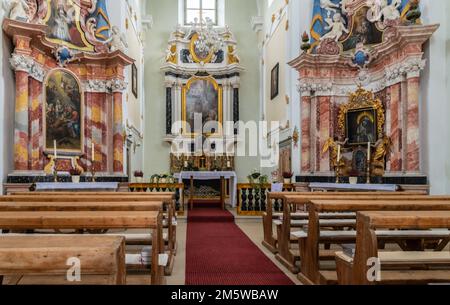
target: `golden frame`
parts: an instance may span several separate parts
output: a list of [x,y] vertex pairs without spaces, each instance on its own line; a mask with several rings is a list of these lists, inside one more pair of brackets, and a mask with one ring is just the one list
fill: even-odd
[[80,94],[80,120],[81,124],[80,129],[80,150],[61,149],[57,149],[57,152],[61,152],[65,156],[78,156],[84,154],[84,146],[85,138],[84,134],[85,130],[85,118],[84,116],[85,112],[84,97],[84,93],[82,85],[80,80],[75,73],[67,69],[63,68],[56,68],[49,71],[44,80],[43,85],[43,103],[42,107],[43,131],[43,138],[44,152],[48,154],[53,154],[53,147],[47,147],[47,137],[46,133],[47,129],[46,119],[47,91],[47,87],[49,78],[55,73],[59,71],[70,74],[76,81],[78,85]]
[[[85,34],[81,27],[80,22],[80,18],[81,12],[80,14],[81,9],[78,5],[74,4],[72,0],[70,0],[70,4],[75,8],[76,18],[76,25],[77,29],[81,36],[81,38],[85,46],[86,47],[80,47],[73,44],[69,42],[58,39],[50,38],[46,37],[44,38],[50,42],[60,45],[63,45],[71,49],[74,49],[82,51],[93,52],[95,49],[93,45],[87,41]],[[49,20],[51,16],[52,10],[51,2],[54,0],[46,0],[47,2],[47,13],[44,19],[43,20],[46,25]]]
[[195,43],[198,39],[199,37],[198,33],[194,33],[191,39],[190,46],[190,51],[192,58],[193,59],[195,63],[210,63],[214,54],[215,53],[211,50],[207,57],[204,59],[203,60],[198,57],[195,51]]
[[376,113],[376,125],[377,137],[384,132],[385,118],[385,110],[380,99],[375,99],[373,92],[364,89],[360,87],[357,91],[351,94],[348,104],[341,105],[338,118],[338,127],[341,135],[346,136],[348,128],[347,115],[349,112],[369,110],[374,110]]
[[[207,136],[222,136],[223,120],[223,89],[212,76],[204,76],[206,77],[198,76],[193,76],[188,80],[186,84],[182,86],[182,117],[183,135],[188,136],[195,136],[198,134],[186,132],[187,128],[186,129],[187,124],[186,117],[187,116],[186,109],[186,98],[187,92],[190,88],[193,83],[200,80],[205,80],[213,84],[214,87],[218,94],[218,116],[219,130],[215,133],[206,133]],[[204,124],[207,122],[203,122]]]

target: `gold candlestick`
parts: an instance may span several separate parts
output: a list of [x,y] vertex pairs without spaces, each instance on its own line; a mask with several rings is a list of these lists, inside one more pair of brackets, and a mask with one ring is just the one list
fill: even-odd
[[91,182],[96,182],[95,175],[95,161],[91,161],[92,165],[91,166]]

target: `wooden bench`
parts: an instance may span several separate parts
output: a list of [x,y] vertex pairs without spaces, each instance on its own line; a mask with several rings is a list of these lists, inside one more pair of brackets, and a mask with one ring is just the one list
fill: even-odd
[[[377,198],[384,198],[388,199],[401,197],[413,200],[416,198],[425,197],[425,196],[414,195],[403,193],[387,192],[389,193],[371,193],[363,192],[361,193],[310,193],[299,195],[286,194],[282,195],[283,201],[283,214],[281,223],[278,229],[277,243],[278,253],[275,257],[292,272],[296,273],[300,272],[296,264],[299,259],[299,255],[295,255],[290,251],[291,241],[290,237],[291,227],[291,218],[292,212],[300,211],[304,211],[307,203],[312,200],[340,199],[347,200],[361,200]],[[330,227],[341,228],[346,226],[338,222],[339,219],[347,219],[349,218],[348,214],[342,214],[342,216],[336,215],[332,218],[336,220],[336,223],[331,222],[327,225]],[[355,219],[354,223],[347,226],[350,228],[355,226]],[[320,215],[323,217],[329,212],[325,212]],[[350,217],[354,219],[355,215]]]
[[[4,276],[15,276],[16,284],[23,275],[41,275],[64,276],[66,284],[86,284],[84,277],[95,276],[96,279],[100,276],[102,283],[122,285],[126,285],[125,250],[125,242],[123,237],[116,237],[88,235],[72,235],[68,236],[1,236],[0,241],[0,286]],[[69,282],[66,277],[67,272],[70,267],[67,263],[70,258],[75,258],[79,259],[81,264],[80,273],[81,277],[79,282]]]
[[[263,213],[263,229],[264,239],[262,243],[268,250],[275,254],[278,253],[278,241],[276,236],[274,236],[273,227],[273,219],[283,215],[283,210],[285,206],[285,196],[318,196],[313,198],[322,199],[333,199],[340,196],[346,196],[350,195],[357,196],[366,196],[372,194],[367,192],[343,192],[323,193],[301,192],[273,192],[268,194],[267,209],[265,213]],[[414,192],[409,193],[401,192],[396,193],[392,192],[384,193],[386,192],[380,192],[376,194],[383,195],[423,195],[422,193]],[[274,212],[274,208],[273,201],[281,202],[278,204],[281,205],[281,213]]]
[[90,229],[94,230],[113,229],[144,229],[149,230],[152,234],[151,284],[157,285],[163,283],[163,266],[159,265],[160,255],[165,255],[162,237],[162,216],[161,212],[155,211],[140,211],[136,212],[124,211],[100,211],[94,212],[90,211],[76,212],[56,212],[52,211],[48,212],[36,211],[38,212],[0,212],[0,229],[17,230],[40,229],[50,229],[54,230],[67,229]]
[[[164,203],[156,201],[128,202],[124,201],[112,202],[38,202],[30,202],[0,202],[0,212],[13,212],[36,211],[105,211],[162,211]],[[166,275],[171,275],[173,270],[175,257],[175,250],[173,245],[175,238],[170,235],[171,231],[170,229],[166,237],[163,233],[163,240],[167,241],[168,263],[164,270]],[[151,245],[152,241],[152,237],[151,234],[120,234],[113,234],[126,236],[126,243],[130,245]]]
[[[92,202],[97,205],[100,210],[120,210],[124,211],[143,210],[142,208],[138,209],[136,205],[129,207],[123,203],[130,202],[163,202],[166,213],[163,219],[163,227],[167,229],[167,238],[168,250],[170,253],[170,263],[165,269],[165,274],[169,276],[172,272],[174,260],[172,256],[176,255],[177,244],[176,239],[176,218],[174,206],[174,193],[170,192],[158,193],[138,193],[136,194],[127,192],[121,193],[70,193],[57,193],[53,192],[47,193],[35,192],[37,193],[26,193],[17,195],[3,196],[0,197],[0,205],[4,202],[39,202],[39,204],[51,202],[62,202],[62,204],[74,202]],[[77,210],[91,210],[92,203],[87,207],[78,206]],[[135,243],[141,244],[148,241],[145,237],[143,241],[134,239]],[[114,201],[122,204],[115,206],[111,205]],[[152,210],[148,206],[144,210]],[[105,202],[106,204],[102,206],[100,202]],[[53,209],[46,208],[49,211]],[[32,196],[36,194],[39,196]]]
[[[319,266],[320,262],[319,258],[320,244],[325,242],[330,241],[321,231],[319,213],[330,212],[347,212],[370,211],[379,211],[383,210],[392,211],[398,211],[413,210],[417,211],[440,210],[446,211],[450,210],[450,197],[440,196],[430,196],[422,198],[418,196],[416,199],[406,198],[374,198],[370,200],[313,200],[308,203],[309,217],[309,224],[306,238],[299,238],[300,258],[300,272],[298,275],[299,280],[306,284],[320,284]],[[448,243],[448,237],[450,232],[444,233],[440,232],[438,234],[429,231],[428,235],[422,234],[420,237],[413,234],[410,239],[442,239],[442,243],[435,248],[441,248]],[[404,232],[388,231],[384,231],[380,238],[387,241],[396,242],[400,239],[403,240],[407,237]],[[356,239],[356,235],[351,236],[349,232],[335,232],[334,241],[337,243],[354,243]],[[412,242],[411,247],[418,246]]]
[[[450,252],[415,251],[409,252],[403,252],[379,251],[379,230],[423,230],[427,232],[431,229],[450,229],[450,213],[448,209],[444,211],[385,211],[363,212],[358,213],[357,220],[358,231],[354,259],[342,253],[338,253],[336,258],[339,284],[362,284],[366,285],[375,284],[418,284],[441,283],[450,283]],[[381,282],[375,276],[372,280],[368,278],[367,274],[377,275],[369,272],[372,265],[368,264],[369,259],[379,259]]]

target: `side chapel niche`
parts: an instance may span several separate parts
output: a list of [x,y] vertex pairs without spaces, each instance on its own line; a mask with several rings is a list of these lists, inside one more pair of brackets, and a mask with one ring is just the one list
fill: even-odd
[[310,36],[303,34],[302,55],[288,63],[299,72],[299,89],[301,96],[301,176],[296,178],[298,182],[336,182],[335,170],[342,177],[356,176],[365,178],[369,169],[372,182],[402,184],[427,184],[427,179],[422,170],[420,151],[420,77],[426,63],[423,57],[423,47],[440,25],[422,25],[420,18],[419,0],[379,1],[354,0],[344,1],[337,0],[329,1],[314,0],[314,12]]
[[[171,163],[171,173],[178,173],[184,170],[200,170],[219,171],[234,170],[235,148],[235,137],[236,131],[233,124],[239,121],[239,96],[240,74],[243,70],[237,51],[237,43],[229,28],[216,29],[207,20],[187,28],[177,27],[169,39],[166,54],[166,63],[160,68],[165,74],[166,102],[166,141],[172,144]],[[194,117],[201,119],[201,126],[196,126]]]
[[126,43],[124,38],[119,32],[117,27],[112,27],[108,18],[105,1],[77,0],[70,1],[28,0],[26,1],[9,1],[7,16],[3,22],[3,30],[12,40],[14,48],[10,61],[12,68],[15,72],[16,88],[14,140],[14,170],[8,177],[8,183],[27,183],[41,181],[53,181],[54,170],[61,175],[61,181],[73,167],[90,173],[93,168],[99,181],[127,181],[124,168],[123,92],[128,84],[124,78],[124,69],[134,61],[124,54]]

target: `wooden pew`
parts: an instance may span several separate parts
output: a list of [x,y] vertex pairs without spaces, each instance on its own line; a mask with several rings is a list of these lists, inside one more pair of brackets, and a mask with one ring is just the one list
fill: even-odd
[[[394,211],[403,211],[407,210],[422,211],[435,210],[450,211],[450,197],[440,196],[434,196],[411,198],[404,197],[400,198],[377,198],[373,198],[365,200],[313,200],[308,203],[309,217],[309,221],[307,237],[299,237],[300,255],[300,272],[298,275],[299,280],[306,284],[320,284],[319,262],[320,264],[319,255],[320,244],[331,237],[321,237],[319,213],[330,212],[347,212],[370,211],[379,211],[383,210]],[[356,233],[346,232],[334,232],[334,238],[336,242],[354,243],[356,239]],[[385,232],[385,236],[382,236],[383,239],[390,240],[395,242],[398,237],[398,232]],[[430,236],[423,236],[423,238],[441,238],[443,237],[430,232]]]
[[[33,202],[37,201],[44,202],[96,202],[94,203],[105,202],[109,203],[116,202],[120,202],[161,201],[165,204],[166,216],[163,220],[164,227],[167,228],[168,241],[168,246],[171,256],[170,263],[165,270],[166,275],[170,275],[172,273],[173,265],[173,257],[176,253],[177,244],[176,239],[176,223],[175,204],[174,200],[175,196],[174,192],[154,193],[130,193],[126,192],[122,193],[106,193],[102,192],[96,193],[69,193],[58,193],[54,192],[46,193],[37,192],[33,193],[21,193],[18,195],[0,196],[0,205],[4,202]],[[128,209],[116,207],[115,209],[128,210]],[[37,194],[39,196],[33,196],[33,194]]]
[[[387,199],[400,197],[411,198],[425,197],[425,195],[412,195],[408,193],[383,192],[375,193],[360,192],[352,193],[343,193],[312,193],[296,194],[284,193],[281,197],[283,200],[283,210],[282,219],[277,230],[278,253],[275,257],[292,272],[296,273],[300,272],[295,262],[299,260],[299,255],[295,256],[290,250],[291,238],[291,219],[292,211],[296,212],[301,206],[301,210],[305,208],[306,204],[311,200],[322,200],[338,198],[351,200],[356,199],[363,200],[365,199],[380,198],[385,195]],[[339,227],[345,227],[345,224],[340,224],[338,219],[348,219],[349,215],[344,215],[332,217],[324,215],[320,216],[329,218],[336,219],[333,226],[333,221],[328,221],[328,226]],[[356,215],[350,217],[354,219],[352,224],[346,226],[348,227],[352,227],[356,225],[355,219]]]
[[[279,201],[284,210],[285,202],[285,196],[318,196],[317,199],[324,199],[329,198],[334,199],[335,197],[352,195],[357,196],[366,196],[372,193],[364,192],[335,192],[323,193],[301,192],[269,192],[268,194],[267,209],[265,213],[263,213],[263,228],[264,238],[262,244],[269,250],[274,254],[278,253],[278,240],[274,237],[273,226],[273,219],[282,216],[283,212],[274,214],[273,209],[274,209],[273,202],[275,200]],[[404,195],[425,195],[420,192],[396,192],[379,192],[376,194],[383,195],[397,195],[395,194]]]
[[162,213],[158,211],[140,211],[136,212],[124,211],[100,211],[94,212],[90,211],[74,212],[56,212],[52,211],[48,212],[36,211],[38,212],[0,212],[0,229],[16,230],[45,229],[59,230],[64,229],[89,229],[93,230],[114,229],[145,229],[151,231],[152,235],[152,241],[151,284],[156,285],[163,284],[163,267],[159,265],[160,254],[164,254],[164,248],[162,238]]
[[[359,212],[357,218],[357,226],[358,230],[354,260],[350,258],[349,268],[343,272],[341,271],[344,265],[337,260],[338,273],[341,283],[370,285],[375,284],[418,284],[441,283],[450,283],[450,252],[434,252],[430,251],[414,252],[398,252],[378,251],[379,230],[418,230],[443,229],[450,229],[450,211],[389,211]],[[369,270],[368,261],[373,258],[378,259],[381,265],[379,270],[382,281],[377,281],[375,275],[370,281],[368,277]],[[344,253],[339,253],[340,258],[345,259]],[[346,274],[347,280],[341,279]]]
[[[66,283],[71,284],[87,284],[83,277],[95,275],[96,277],[100,276],[109,284],[126,285],[125,250],[125,241],[123,237],[98,236],[94,235],[46,236],[8,236],[3,235],[0,239],[0,285],[2,285],[2,276],[18,276],[17,281],[24,275],[39,275],[64,276]],[[78,258],[81,263],[81,282],[68,282],[66,277],[67,271],[70,267],[66,262],[71,258]]]

